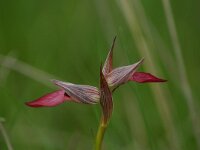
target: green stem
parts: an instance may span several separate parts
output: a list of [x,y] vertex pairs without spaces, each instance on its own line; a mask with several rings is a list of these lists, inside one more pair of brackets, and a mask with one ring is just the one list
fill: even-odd
[[2,121],[4,120],[0,118],[0,128],[0,133],[2,133],[2,135],[5,140],[8,150],[13,150],[13,147],[12,146],[9,138],[5,128],[4,127],[2,122],[1,121]]
[[97,133],[96,138],[95,150],[101,150],[103,140],[104,136],[107,126],[107,125],[104,121],[104,119],[101,119]]

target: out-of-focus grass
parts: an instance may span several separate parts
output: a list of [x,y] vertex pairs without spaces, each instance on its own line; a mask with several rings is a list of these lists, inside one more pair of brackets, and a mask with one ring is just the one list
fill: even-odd
[[[105,149],[113,150],[124,149],[150,150],[181,149],[185,150],[192,149],[197,149],[197,139],[195,135],[196,130],[192,127],[190,115],[191,111],[182,90],[184,86],[178,72],[177,61],[168,28],[165,14],[161,1],[141,1],[137,0],[131,1],[127,0],[111,1],[63,1],[33,1],[0,1],[0,55],[9,57],[0,57],[0,116],[6,119],[4,125],[7,130],[10,140],[14,149],[25,149],[34,150],[46,149],[50,150],[77,149],[92,149],[100,115],[99,106],[91,106],[69,103],[53,108],[42,108],[36,109],[25,107],[24,102],[35,98],[57,88],[47,83],[50,75],[63,80],[75,83],[88,84],[98,86],[99,82],[99,65],[105,58],[113,37],[117,34],[117,42],[114,52],[114,65],[119,65],[133,63],[148,53],[152,56],[147,58],[140,70],[145,71],[152,70],[154,74],[170,80],[166,83],[160,84],[153,93],[149,84],[141,84],[131,83],[121,87],[114,94],[114,112],[105,137],[104,145]],[[200,96],[198,91],[200,71],[198,67],[200,63],[199,42],[200,36],[199,8],[200,2],[196,0],[188,1],[176,1],[171,1],[172,9],[183,57],[184,63],[194,102],[197,110],[200,106],[199,100]],[[143,44],[141,40],[133,31],[134,29],[136,33],[141,32],[147,46],[146,53]],[[0,149],[7,149],[5,142],[0,132]],[[124,12],[129,10],[121,4],[128,3],[130,8],[129,19]],[[140,29],[129,24],[134,16]],[[165,97],[155,100],[158,93],[161,89],[166,94],[158,97]],[[14,57],[17,61],[8,61],[10,57]],[[22,62],[21,70],[17,63]]]

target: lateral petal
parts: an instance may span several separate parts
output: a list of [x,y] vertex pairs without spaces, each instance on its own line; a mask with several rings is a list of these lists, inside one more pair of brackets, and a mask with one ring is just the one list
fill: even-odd
[[141,72],[135,72],[130,79],[130,81],[134,81],[140,83],[155,82],[166,82],[167,80],[159,78],[149,73]]
[[28,106],[33,107],[51,107],[56,106],[64,102],[69,100],[71,98],[67,95],[66,95],[64,90],[58,90],[56,91],[55,91],[51,93],[45,95],[33,101],[28,102],[24,103]]
[[57,80],[52,80],[53,83],[58,86],[64,89],[67,94],[73,99],[73,101],[81,103],[90,104],[95,104],[99,102],[100,98],[99,90],[95,87],[87,85],[80,85],[64,82]]

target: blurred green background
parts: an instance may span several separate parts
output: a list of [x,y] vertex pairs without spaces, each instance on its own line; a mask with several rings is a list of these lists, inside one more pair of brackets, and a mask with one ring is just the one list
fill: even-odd
[[6,131],[14,150],[87,150],[92,149],[99,120],[101,114],[99,105],[84,105],[72,103],[68,103],[52,108],[30,108],[24,105],[24,102],[31,100],[56,89],[49,81],[50,77],[74,83],[99,86],[99,66],[105,59],[113,38],[117,34],[117,40],[114,52],[114,66],[130,65],[145,56],[145,61],[138,71],[146,71],[169,80],[163,84],[145,84],[129,83],[119,88],[114,94],[114,112],[104,139],[104,150],[111,150],[195,150],[200,149],[200,126],[199,121],[200,95],[199,91],[200,63],[200,15],[200,0],[173,0],[169,6],[169,0],[157,0],[153,1],[145,0],[89,0],[85,1],[71,0],[46,1],[42,0],[0,0],[0,116],[6,120],[1,123],[0,140],[0,150],[6,150],[7,146],[2,131],[2,126]]

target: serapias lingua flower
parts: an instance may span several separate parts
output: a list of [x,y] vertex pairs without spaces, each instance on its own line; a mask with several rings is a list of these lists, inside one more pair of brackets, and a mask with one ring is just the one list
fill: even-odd
[[123,84],[129,81],[132,81],[140,83],[157,82],[166,82],[167,80],[162,79],[155,76],[149,73],[143,72],[138,72],[136,71],[139,66],[143,63],[144,59],[144,58],[139,61],[136,63],[126,66],[124,66],[113,69],[113,51],[116,39],[116,36],[113,41],[112,46],[107,56],[106,60],[104,64],[103,71],[104,76],[105,76],[109,86],[112,91],[113,91],[118,87]]
[[[51,107],[56,106],[65,102],[71,101],[79,103],[90,104],[96,104],[100,102],[100,95],[101,91],[97,88],[93,86],[86,85],[82,85],[74,84],[57,80],[53,80],[51,81],[61,89],[45,95],[33,101],[27,102],[26,101],[26,105],[33,107]],[[121,85],[128,82],[129,81],[134,81],[139,83],[158,82],[164,82],[167,80],[161,79],[149,73],[142,72],[138,72],[136,71],[138,68],[142,63],[144,59],[142,59],[136,63],[126,66],[124,66],[113,69],[113,51],[115,43],[116,37],[115,37],[112,44],[111,48],[107,56],[106,60],[102,69],[102,71],[103,77],[101,74],[100,78],[102,82],[105,80],[101,79],[105,77],[106,82],[111,92],[114,92],[115,89]]]

